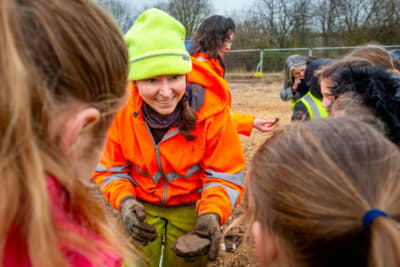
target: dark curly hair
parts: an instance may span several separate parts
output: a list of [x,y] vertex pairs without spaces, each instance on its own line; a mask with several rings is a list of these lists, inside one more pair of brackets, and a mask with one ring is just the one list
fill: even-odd
[[235,32],[235,25],[234,21],[230,18],[218,15],[214,15],[205,19],[201,24],[192,39],[193,43],[190,53],[194,54],[198,52],[202,52],[206,53],[209,57],[217,58],[218,54],[217,55],[218,50],[224,46],[224,43],[230,39],[230,35]]
[[334,85],[330,89],[333,95],[338,96],[350,91],[351,91],[362,96],[362,105],[366,106],[371,109],[374,115],[385,123],[386,135],[391,141],[397,144],[400,144],[400,77],[391,74],[387,72],[380,66],[373,66],[375,67],[370,67],[358,69],[349,68],[338,71],[337,75],[332,77]]

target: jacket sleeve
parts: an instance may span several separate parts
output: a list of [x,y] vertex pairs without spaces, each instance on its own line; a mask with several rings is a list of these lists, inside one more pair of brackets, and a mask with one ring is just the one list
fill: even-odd
[[213,117],[208,119],[206,123],[207,130],[206,139],[206,153],[201,164],[206,174],[202,178],[202,193],[201,198],[197,203],[197,212],[199,216],[208,213],[215,213],[219,215],[221,219],[221,225],[225,223],[235,207],[239,204],[243,195],[243,178],[245,162],[245,158],[237,132],[230,113],[230,110],[227,106],[224,110]]
[[297,102],[295,105],[293,112],[292,111],[291,121],[300,120],[310,120],[310,118],[309,113],[305,105],[301,102]]
[[255,117],[255,116],[250,114],[246,114],[232,113],[232,118],[235,125],[238,133],[248,136],[250,136],[253,128],[253,124]]
[[124,158],[120,144],[121,144],[118,132],[118,119],[116,116],[109,130],[107,139],[103,153],[99,163],[93,175],[94,180],[99,184],[104,194],[105,198],[115,209],[119,210],[119,205],[122,199],[129,196],[136,198],[134,186],[135,182],[131,175],[131,164]]

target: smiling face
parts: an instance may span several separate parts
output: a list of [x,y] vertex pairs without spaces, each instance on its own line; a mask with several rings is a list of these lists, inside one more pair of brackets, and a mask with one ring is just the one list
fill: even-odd
[[177,105],[181,99],[185,91],[186,87],[186,75],[162,75],[143,80],[139,80],[135,82],[136,85],[142,98],[153,110],[162,115],[171,114],[175,109]]
[[292,77],[295,79],[304,79],[304,74],[306,67],[307,66],[301,66],[293,68],[292,73]]

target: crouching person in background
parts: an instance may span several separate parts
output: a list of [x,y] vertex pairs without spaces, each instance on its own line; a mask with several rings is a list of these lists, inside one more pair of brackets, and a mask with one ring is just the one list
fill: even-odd
[[307,66],[305,72],[304,79],[309,90],[303,97],[296,101],[294,106],[293,111],[291,118],[292,121],[297,120],[311,120],[324,118],[328,117],[328,113],[324,107],[322,107],[322,96],[319,79],[318,71],[321,67],[321,66],[330,64],[334,60],[323,58],[314,61]]
[[220,226],[225,223],[235,206],[240,202],[243,193],[242,180],[245,161],[239,138],[231,117],[229,105],[230,97],[226,82],[204,64],[189,56],[184,45],[185,29],[179,22],[164,12],[157,9],[149,9],[140,16],[125,37],[128,45],[130,65],[129,82],[130,97],[126,106],[119,112],[110,128],[105,150],[93,177],[102,188],[106,198],[115,209],[119,210],[125,226],[132,237],[150,259],[150,266],[159,266],[162,253],[162,266],[206,266],[208,259],[216,260],[221,234]]

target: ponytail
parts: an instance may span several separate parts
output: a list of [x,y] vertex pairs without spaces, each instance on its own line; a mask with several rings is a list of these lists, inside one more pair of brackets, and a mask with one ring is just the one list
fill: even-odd
[[196,113],[193,108],[189,105],[187,92],[185,92],[181,100],[182,106],[183,107],[182,118],[178,126],[182,134],[186,139],[190,141],[195,139],[197,137],[192,133],[189,131],[194,129],[197,123],[197,118]]
[[400,224],[396,221],[390,218],[378,217],[371,226],[370,240],[371,244],[370,249],[370,253],[369,266],[380,267],[395,267],[400,266]]

